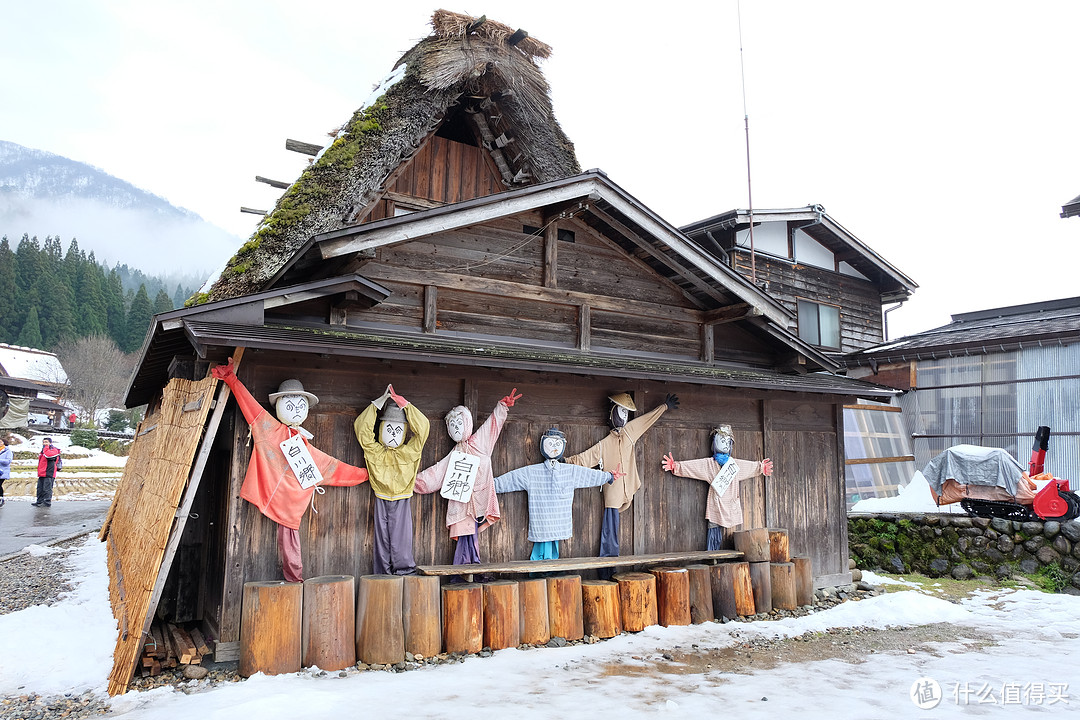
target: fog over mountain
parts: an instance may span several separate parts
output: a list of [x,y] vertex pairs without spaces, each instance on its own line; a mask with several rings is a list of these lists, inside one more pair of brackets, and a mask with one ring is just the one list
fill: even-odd
[[92,166],[44,151],[27,148],[11,142],[0,141],[0,236],[6,235],[13,249],[24,233],[42,240],[48,235],[60,237],[64,248],[74,238],[86,252],[94,251],[98,261],[110,266],[120,261],[147,273],[205,275],[220,267],[242,243],[242,239],[204,220],[193,212],[173,206],[166,200]]

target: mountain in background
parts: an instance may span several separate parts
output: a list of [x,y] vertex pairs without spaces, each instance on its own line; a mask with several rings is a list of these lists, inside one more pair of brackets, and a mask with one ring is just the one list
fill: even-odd
[[95,252],[98,261],[111,266],[116,263],[126,264],[148,273],[205,276],[220,267],[238,248],[242,239],[205,221],[197,214],[171,205],[168,201],[89,165],[47,152],[0,140],[0,236],[6,236],[14,244],[25,234],[42,238],[49,236],[60,237],[65,243],[76,238],[82,250]]

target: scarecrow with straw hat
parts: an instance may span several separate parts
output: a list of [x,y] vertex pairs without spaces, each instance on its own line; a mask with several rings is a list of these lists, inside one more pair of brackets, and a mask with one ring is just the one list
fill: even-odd
[[712,456],[705,458],[680,462],[675,460],[669,451],[662,460],[662,468],[677,476],[710,482],[706,505],[706,518],[708,522],[707,550],[721,550],[723,541],[723,530],[744,523],[740,494],[740,482],[760,475],[767,477],[772,475],[773,464],[769,457],[757,462],[730,457],[735,442],[731,426],[725,424],[713,429],[711,436]]
[[234,363],[231,358],[227,365],[218,365],[211,369],[212,375],[229,386],[250,428],[253,445],[252,455],[240,493],[241,497],[257,506],[265,516],[277,523],[278,546],[285,580],[289,582],[303,582],[303,568],[299,537],[300,522],[309,505],[315,510],[315,494],[324,493],[323,486],[355,486],[368,480],[368,471],[339,461],[309,444],[312,434],[300,426],[308,417],[309,409],[319,402],[318,396],[306,391],[299,380],[288,379],[280,383],[278,391],[268,396],[275,409],[276,419],[256,400],[236,376]]
[[608,398],[612,404],[609,414],[609,420],[612,430],[605,438],[585,451],[567,458],[566,462],[585,467],[598,467],[602,470],[620,466],[625,474],[613,483],[603,488],[604,508],[599,557],[614,557],[620,554],[619,541],[620,513],[629,508],[634,495],[641,486],[642,480],[637,470],[635,444],[657,421],[665,411],[678,408],[679,401],[676,395],[668,393],[664,402],[643,416],[630,420],[629,415],[638,409],[628,391],[612,395]]

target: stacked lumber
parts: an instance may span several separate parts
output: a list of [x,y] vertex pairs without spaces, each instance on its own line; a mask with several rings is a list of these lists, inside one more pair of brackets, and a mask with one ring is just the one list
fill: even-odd
[[211,655],[211,650],[200,630],[194,627],[188,628],[164,622],[154,622],[144,642],[139,664],[139,672],[142,677],[159,675],[163,669],[169,669],[184,665],[202,664],[203,658]]

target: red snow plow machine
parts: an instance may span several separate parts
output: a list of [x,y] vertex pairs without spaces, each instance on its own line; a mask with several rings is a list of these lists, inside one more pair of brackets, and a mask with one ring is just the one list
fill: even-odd
[[931,460],[923,471],[937,506],[959,502],[972,517],[1001,518],[1017,521],[1046,520],[1066,522],[1080,516],[1080,497],[1070,489],[1069,481],[1044,472],[1044,463],[1051,428],[1042,426],[1037,429],[1028,470],[1024,469],[1011,455],[1002,449],[968,445],[959,445],[949,448]]

